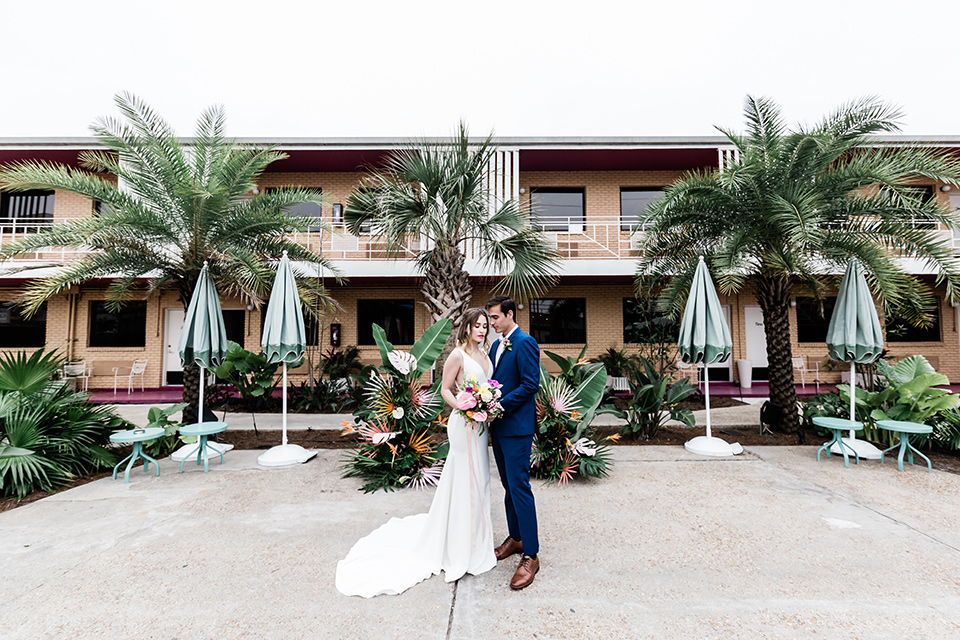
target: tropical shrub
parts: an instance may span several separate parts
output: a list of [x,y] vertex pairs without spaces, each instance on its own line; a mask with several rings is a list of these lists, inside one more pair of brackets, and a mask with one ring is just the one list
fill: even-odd
[[344,378],[360,373],[364,366],[358,347],[352,345],[339,349],[329,349],[320,357],[320,374],[332,380]]
[[[273,403],[273,393],[279,382],[276,374],[282,363],[276,362],[269,362],[263,353],[254,353],[245,349],[235,342],[229,341],[228,350],[221,365],[210,369],[219,378],[226,381],[237,389],[244,404],[249,407],[270,407]],[[300,364],[292,363],[288,368],[296,368]]]
[[561,366],[561,373],[555,377],[551,376],[541,364],[540,389],[537,396],[537,426],[531,456],[531,474],[535,477],[560,484],[565,484],[576,475],[600,477],[606,475],[611,462],[608,442],[616,441],[619,436],[608,437],[598,443],[590,423],[602,398],[606,383],[607,371],[601,363],[585,363],[582,350],[579,358],[567,358],[545,350],[545,354]]
[[72,390],[65,380],[53,380],[60,370],[64,361],[56,353],[39,349],[28,356],[23,352],[0,354],[0,494],[21,499],[34,490],[53,491],[66,484],[76,476],[93,473],[116,464],[116,455],[106,448],[112,431],[134,426],[120,418],[108,405],[94,405],[89,402],[90,393]]
[[391,490],[401,487],[423,488],[438,483],[447,449],[446,441],[437,447],[432,436],[434,428],[441,423],[440,414],[444,404],[439,392],[439,381],[432,389],[421,384],[421,377],[428,372],[440,354],[452,329],[452,323],[445,319],[432,325],[416,342],[408,353],[397,350],[387,341],[385,332],[378,324],[373,324],[373,334],[383,360],[380,367],[367,366],[361,374],[364,401],[354,412],[354,424],[344,421],[344,435],[354,434],[357,438],[357,449],[345,461],[344,477],[361,477],[364,481],[362,491]]
[[694,426],[695,420],[691,411],[680,406],[681,402],[697,392],[697,386],[690,383],[688,376],[675,381],[669,372],[661,372],[653,363],[641,357],[641,368],[637,370],[635,380],[630,381],[632,397],[625,399],[613,398],[597,412],[612,415],[627,421],[620,433],[634,439],[649,439],[655,437],[665,422],[669,419],[677,420],[689,426]]
[[[864,423],[865,437],[892,445],[899,439],[896,433],[876,427],[876,421],[891,420],[924,423],[934,418],[939,413],[957,408],[960,397],[937,387],[949,384],[949,379],[935,370],[923,356],[915,355],[891,365],[883,360],[877,361],[877,372],[888,385],[876,393],[857,388],[855,392],[855,403],[860,417],[860,406],[869,412]],[[841,397],[850,403],[850,385],[837,385]],[[917,437],[918,445],[925,444],[925,438]]]
[[171,454],[182,441],[195,441],[197,437],[188,437],[180,436],[178,432],[183,423],[170,420],[170,416],[189,407],[188,403],[178,403],[165,408],[151,407],[148,411],[146,428],[164,428],[164,435],[157,439],[144,443],[143,448],[146,453],[153,457],[161,457]]
[[813,427],[813,419],[819,417],[831,417],[849,419],[849,396],[845,401],[839,393],[824,393],[809,398],[800,402],[800,410],[803,427]]
[[637,372],[641,369],[642,365],[640,358],[635,354],[628,354],[624,348],[618,349],[611,347],[589,360],[590,363],[599,363],[603,365],[607,371],[608,376],[619,377],[626,377],[630,379],[635,379]]
[[948,451],[955,451],[960,450],[960,410],[956,409],[951,409],[940,413],[927,423],[933,425],[932,442],[938,446]]
[[341,378],[337,379],[320,379],[312,384],[307,382],[288,386],[288,399],[291,411],[301,413],[341,413],[347,411],[351,411],[360,404],[352,392],[355,387],[352,379]]

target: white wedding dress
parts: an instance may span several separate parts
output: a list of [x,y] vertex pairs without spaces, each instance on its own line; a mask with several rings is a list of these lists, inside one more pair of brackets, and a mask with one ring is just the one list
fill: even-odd
[[[392,519],[355,544],[345,559],[337,563],[336,586],[342,594],[369,597],[385,594],[397,594],[443,570],[446,582],[456,581],[466,573],[477,575],[495,568],[490,503],[490,480],[488,447],[489,429],[484,429],[482,435],[476,426],[467,426],[462,415],[455,410],[448,419],[447,429],[450,447],[429,513]],[[481,365],[461,350],[464,362],[464,374],[489,377]]]

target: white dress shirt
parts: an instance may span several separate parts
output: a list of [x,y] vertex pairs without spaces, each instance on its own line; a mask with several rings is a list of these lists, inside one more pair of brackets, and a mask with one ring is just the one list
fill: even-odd
[[506,350],[505,343],[518,327],[516,324],[506,335],[502,336],[498,345],[496,356],[495,367],[498,366],[500,360],[503,354]]

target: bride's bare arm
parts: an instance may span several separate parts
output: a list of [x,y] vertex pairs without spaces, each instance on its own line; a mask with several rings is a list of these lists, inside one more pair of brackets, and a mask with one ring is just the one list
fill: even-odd
[[463,368],[463,358],[462,354],[458,349],[451,352],[444,365],[441,386],[441,394],[444,400],[451,408],[455,408],[456,404],[456,386],[462,377],[461,373]]

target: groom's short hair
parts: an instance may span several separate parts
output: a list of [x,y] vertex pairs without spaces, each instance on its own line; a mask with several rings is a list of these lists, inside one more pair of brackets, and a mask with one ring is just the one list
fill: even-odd
[[509,297],[505,295],[498,295],[491,298],[486,302],[485,307],[488,310],[495,306],[499,306],[504,316],[511,311],[515,322],[516,320],[516,303]]

